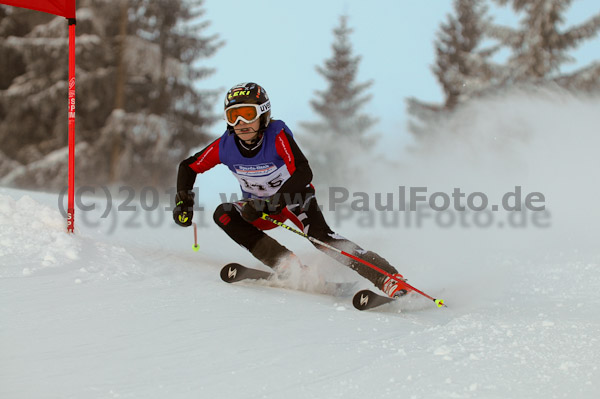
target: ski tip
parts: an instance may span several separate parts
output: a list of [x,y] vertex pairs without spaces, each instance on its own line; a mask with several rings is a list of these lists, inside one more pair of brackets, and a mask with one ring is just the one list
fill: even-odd
[[240,271],[240,267],[244,267],[236,263],[229,263],[222,268],[220,274],[221,279],[225,282],[230,283],[236,281],[237,276]]
[[368,309],[370,304],[368,303],[371,301],[373,293],[369,290],[361,290],[355,294],[353,298],[352,303],[355,308],[359,310],[363,310]]
[[358,292],[354,295],[352,302],[354,307],[358,310],[366,310],[374,308],[389,302],[393,301],[395,299],[386,296],[380,295],[370,290],[366,289]]

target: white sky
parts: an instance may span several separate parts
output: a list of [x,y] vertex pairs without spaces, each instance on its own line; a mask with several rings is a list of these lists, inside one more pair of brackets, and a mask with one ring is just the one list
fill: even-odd
[[[349,26],[355,31],[350,37],[355,55],[363,56],[359,68],[358,81],[363,82],[371,79],[375,82],[370,90],[373,98],[364,108],[380,120],[375,130],[383,135],[379,148],[399,149],[411,139],[406,127],[405,98],[413,96],[425,101],[442,102],[443,94],[430,69],[435,57],[433,43],[440,24],[452,10],[452,0],[422,0],[418,1],[398,0],[306,0],[299,2],[276,0],[205,0],[206,19],[212,22],[205,34],[218,33],[227,43],[207,62],[218,70],[215,74],[201,83],[201,87],[222,89],[223,95],[228,88],[239,82],[254,81],[264,86],[271,98],[274,117],[284,120],[297,135],[300,131],[298,123],[315,119],[309,104],[315,91],[326,89],[325,80],[315,71],[315,66],[323,64],[332,54],[333,30],[339,23],[339,16],[346,13],[349,17]],[[578,23],[600,11],[600,2],[596,0],[575,0],[569,13],[567,26]],[[583,65],[600,58],[600,38],[594,38],[573,53]],[[506,24],[515,24],[512,12],[506,11],[499,14],[497,21]],[[213,127],[215,136],[223,132],[224,126],[217,125]],[[215,112],[221,111],[222,103],[220,98],[215,107]]]

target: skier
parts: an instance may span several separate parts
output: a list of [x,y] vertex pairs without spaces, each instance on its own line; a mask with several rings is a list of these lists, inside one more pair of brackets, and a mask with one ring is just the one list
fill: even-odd
[[243,194],[243,200],[235,203],[224,203],[218,206],[214,213],[214,221],[225,233],[259,260],[279,274],[285,274],[293,264],[300,265],[298,258],[289,250],[263,232],[278,226],[261,218],[263,212],[282,222],[289,220],[308,235],[366,261],[393,275],[396,279],[391,278],[351,258],[316,244],[317,248],[346,266],[350,267],[391,297],[405,295],[410,289],[404,284],[402,275],[382,257],[371,251],[367,251],[345,238],[334,233],[327,224],[317,202],[314,188],[311,183],[313,175],[308,162],[294,139],[293,134],[283,121],[271,119],[271,105],[266,90],[256,83],[241,83],[233,87],[227,92],[224,105],[227,128],[224,134],[201,151],[181,162],[178,169],[176,203],[173,214],[175,222],[182,226],[190,226],[192,222],[194,201],[193,187],[198,173],[203,173],[220,163],[227,166],[238,180]]

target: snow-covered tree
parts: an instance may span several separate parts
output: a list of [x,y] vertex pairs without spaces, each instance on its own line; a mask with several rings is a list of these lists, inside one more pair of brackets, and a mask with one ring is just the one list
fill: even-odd
[[357,83],[358,69],[361,57],[354,55],[350,37],[352,30],[348,25],[346,16],[341,16],[337,27],[333,29],[334,37],[331,57],[325,60],[324,66],[317,66],[316,70],[325,80],[327,84],[326,90],[316,91],[316,98],[310,101],[311,107],[320,118],[318,122],[305,122],[300,125],[312,136],[307,146],[313,168],[318,172],[317,183],[328,186],[347,184],[361,174],[358,166],[352,166],[349,160],[367,152],[373,147],[375,138],[370,132],[376,120],[360,110],[367,104],[371,97],[366,91],[372,85],[372,81]]
[[[217,119],[209,109],[216,92],[199,90],[195,84],[212,71],[202,67],[202,59],[212,56],[221,44],[215,35],[209,36],[203,34],[208,22],[202,19],[202,2],[182,0],[145,1],[141,0],[82,0],[77,2],[77,143],[87,143],[88,153],[77,161],[77,180],[89,183],[124,183],[144,185],[165,181],[169,173],[174,177],[178,160],[186,154],[189,148],[201,145],[208,140],[207,127]],[[0,119],[0,145],[6,156],[26,166],[33,162],[41,162],[67,145],[66,101],[67,85],[67,25],[64,18],[3,5],[0,14]],[[131,171],[117,170],[124,165],[131,165]],[[156,127],[165,129],[157,137]],[[137,149],[133,155],[129,148]],[[43,167],[35,172],[42,173]]]
[[491,58],[497,48],[482,48],[486,26],[490,23],[487,13],[488,9],[482,0],[454,0],[454,14],[449,14],[446,21],[440,26],[435,43],[436,55],[436,62],[432,69],[444,91],[445,96],[444,105],[429,104],[412,97],[407,100],[409,114],[415,117],[410,122],[409,129],[417,138],[422,139],[428,130],[428,126],[438,120],[442,114],[451,110],[457,105],[484,91],[497,83],[499,74],[498,67],[491,62]]
[[[597,13],[581,24],[564,29],[565,15],[573,0],[492,0],[501,5],[511,5],[515,12],[522,16],[519,28],[514,28],[494,25],[489,30],[489,34],[511,49],[512,54],[508,61],[505,79],[508,83],[523,83],[556,80],[560,80],[560,67],[574,59],[567,53],[579,46],[584,40],[589,39],[597,35],[600,28],[600,13]],[[584,67],[581,72],[589,78],[594,76],[589,74],[589,67]],[[578,79],[578,73],[572,73],[570,79]],[[596,85],[600,76],[596,75]],[[563,83],[568,85],[567,81],[562,79]]]
[[[216,35],[206,36],[202,33],[210,23],[201,19],[204,15],[203,0],[122,0],[119,18],[117,77],[115,109],[124,109],[126,113],[112,113],[110,121],[110,126],[116,126],[115,118],[124,117],[124,125],[140,119],[135,113],[158,115],[166,119],[170,146],[162,147],[166,161],[180,157],[182,151],[192,146],[196,146],[206,139],[206,128],[217,120],[211,112],[212,104],[216,96],[216,91],[199,91],[194,84],[214,72],[198,63],[202,59],[212,56],[222,44]],[[116,179],[121,165],[130,163],[120,158],[129,154],[121,143],[126,130],[111,130],[115,135],[110,153],[110,180]],[[166,143],[157,141],[146,150],[155,155],[160,149],[154,147]],[[111,131],[104,129],[104,133],[110,135]],[[147,61],[140,64],[140,58]]]
[[495,71],[490,59],[498,48],[485,49],[481,48],[484,38],[484,31],[490,19],[486,16],[487,9],[482,0],[454,0],[455,15],[448,15],[447,21],[441,25],[435,44],[436,52],[436,63],[433,67],[433,71],[445,93],[445,108],[452,108],[458,103],[465,100],[475,93],[481,92],[494,83]]
[[[552,84],[571,89],[600,89],[600,63],[596,62],[570,74],[563,74],[561,67],[574,59],[567,53],[579,45],[584,40],[594,37],[600,29],[600,12],[579,25],[563,30],[565,14],[573,0],[492,0],[500,6],[510,5],[522,17],[519,28],[514,28],[495,25],[486,16],[487,8],[482,0],[454,0],[455,16],[449,16],[447,22],[442,24],[436,43],[436,64],[433,69],[445,93],[444,105],[427,103],[411,97],[407,101],[409,114],[413,117],[408,128],[420,140],[435,140],[428,132],[445,130],[439,128],[456,106],[465,103],[471,98],[489,94],[515,86]],[[500,47],[507,47],[512,51],[506,63],[501,65],[492,62],[491,58]],[[496,40],[498,44],[487,49],[482,49],[481,44],[490,40]]]
[[194,88],[194,83],[212,74],[214,70],[201,65],[197,61],[212,56],[222,44],[216,35],[206,36],[203,31],[209,26],[209,22],[203,19],[205,12],[202,7],[205,0],[131,0],[133,13],[137,22],[133,34],[157,46],[159,57],[158,64],[153,66],[153,71],[157,74],[158,84],[152,86],[153,90],[150,94],[150,112],[159,115],[166,112],[184,123],[186,130],[202,127],[215,120],[206,117],[212,107],[212,97]]

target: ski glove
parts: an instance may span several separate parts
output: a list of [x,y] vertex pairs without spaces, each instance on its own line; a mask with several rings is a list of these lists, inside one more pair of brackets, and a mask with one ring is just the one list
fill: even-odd
[[243,204],[241,214],[242,218],[251,223],[260,218],[261,218],[263,213],[270,215],[274,215],[280,213],[283,207],[283,203],[272,201],[272,197],[269,199],[264,200],[260,199],[253,199],[249,200]]
[[175,200],[176,206],[173,211],[173,216],[175,223],[181,226],[186,227],[192,224],[194,202],[194,198],[195,194],[191,191],[180,191],[175,195]]

